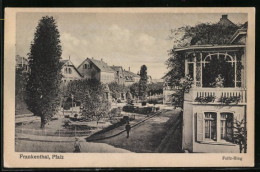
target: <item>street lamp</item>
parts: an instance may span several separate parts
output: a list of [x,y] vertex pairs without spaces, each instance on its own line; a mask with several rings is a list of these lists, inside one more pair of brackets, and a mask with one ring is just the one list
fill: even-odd
[[72,102],[72,116],[73,114],[73,102],[74,96],[75,95],[71,94]]

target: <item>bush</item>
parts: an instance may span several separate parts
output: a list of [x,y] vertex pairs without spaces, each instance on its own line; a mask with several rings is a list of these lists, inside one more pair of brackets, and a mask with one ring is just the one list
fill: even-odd
[[142,108],[137,108],[139,109],[135,112],[138,113],[143,114],[147,114],[152,112],[152,107],[144,107]]
[[151,99],[153,100],[149,100],[148,103],[151,104],[158,104],[158,101],[155,99]]
[[117,108],[116,108],[110,109],[112,110],[108,113],[110,120],[112,117],[121,116],[121,108],[119,107]]
[[131,112],[134,113],[136,108],[136,107],[131,105],[127,105],[123,107],[123,111],[127,112]]

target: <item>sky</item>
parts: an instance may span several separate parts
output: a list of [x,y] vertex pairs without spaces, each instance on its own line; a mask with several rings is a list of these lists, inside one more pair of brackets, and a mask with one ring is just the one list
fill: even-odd
[[[209,22],[213,23],[218,22],[222,14],[213,14],[157,13],[122,13],[118,14],[108,13],[67,13],[41,13],[43,12],[33,13],[24,12],[22,13],[17,13],[16,20],[16,54],[22,56],[26,57],[30,50],[30,45],[33,40],[35,31],[39,21],[44,15],[53,16],[56,21],[60,35],[62,50],[62,58],[71,60],[76,67],[84,60],[88,57],[93,57],[99,60],[102,58],[108,65],[114,65],[121,66],[127,70],[130,68],[131,72],[137,73],[142,65],[146,65],[148,74],[154,79],[158,79],[164,76],[167,71],[167,67],[164,62],[169,58],[168,52],[173,46],[173,40],[169,40],[170,30],[188,25],[193,26],[197,24]],[[228,14],[228,18],[235,24],[242,24],[247,21],[247,14],[239,13],[234,14]]]

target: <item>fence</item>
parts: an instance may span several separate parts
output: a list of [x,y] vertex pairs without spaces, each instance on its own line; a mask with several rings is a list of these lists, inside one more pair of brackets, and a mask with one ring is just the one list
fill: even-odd
[[91,130],[83,131],[78,131],[75,129],[74,131],[62,130],[56,130],[56,131],[44,129],[39,130],[33,129],[17,128],[15,130],[16,135],[17,134],[24,134],[28,135],[43,136],[48,136],[65,137],[88,136],[90,133],[91,135]]

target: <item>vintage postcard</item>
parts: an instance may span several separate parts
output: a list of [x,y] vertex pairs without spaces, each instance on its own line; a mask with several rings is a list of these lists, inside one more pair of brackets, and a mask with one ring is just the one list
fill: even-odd
[[254,134],[255,32],[255,8],[250,8],[5,8],[4,80],[4,166],[16,168],[41,167],[192,167],[254,167]]

